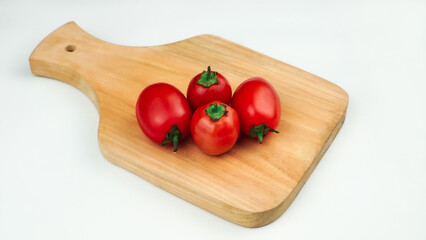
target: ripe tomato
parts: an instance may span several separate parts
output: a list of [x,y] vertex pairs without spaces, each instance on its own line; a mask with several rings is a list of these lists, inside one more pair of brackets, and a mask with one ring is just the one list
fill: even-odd
[[230,105],[236,110],[239,116],[241,128],[242,132],[252,138],[257,137],[260,143],[264,142],[262,138],[270,132],[279,133],[274,129],[279,125],[281,114],[281,106],[279,97],[276,91],[270,83],[264,79],[259,77],[253,77],[243,82],[235,91]]
[[200,107],[196,110],[191,121],[191,134],[196,145],[204,152],[210,155],[219,155],[231,149],[234,145],[238,138],[240,130],[238,114],[234,109],[219,101],[215,101]]
[[207,71],[204,71],[195,76],[190,82],[188,86],[187,93],[187,97],[190,104],[193,110],[197,109],[199,107],[215,100],[220,101],[228,105],[232,96],[232,91],[229,83],[224,76],[217,72],[212,71],[209,65]]
[[140,94],[136,106],[136,114],[137,120],[142,130],[147,137],[153,141],[165,145],[169,143],[173,143],[175,153],[177,150],[179,141],[184,139],[189,133],[190,123],[192,111],[185,97],[178,89],[171,85],[166,83],[157,83],[146,87]]

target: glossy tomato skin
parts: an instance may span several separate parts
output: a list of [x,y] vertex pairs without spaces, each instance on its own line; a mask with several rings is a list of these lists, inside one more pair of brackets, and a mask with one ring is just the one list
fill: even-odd
[[146,136],[153,141],[161,144],[165,139],[166,134],[170,131],[173,125],[177,125],[178,128],[181,134],[181,141],[189,134],[192,111],[189,104],[183,94],[175,87],[166,83],[156,83],[146,87],[140,94],[136,106],[136,115],[139,125]]
[[236,110],[239,116],[241,131],[248,136],[250,134],[250,130],[253,126],[257,126],[263,123],[267,125],[268,128],[276,129],[279,124],[281,115],[281,105],[279,97],[276,91],[270,83],[261,77],[254,77],[242,82],[235,91],[230,105]]
[[[233,108],[219,101],[214,101],[200,107],[194,112],[191,122],[191,135],[196,145],[205,153],[211,155],[219,155],[226,152],[232,148],[236,142],[238,138],[240,130],[238,114]],[[225,105],[228,112],[217,121],[212,121],[205,111],[210,105],[216,103]]]
[[217,76],[218,84],[214,84],[209,87],[205,87],[201,85],[197,84],[197,82],[200,78],[202,73],[197,74],[190,82],[188,86],[187,93],[188,102],[189,102],[193,110],[197,109],[199,107],[215,100],[220,101],[226,104],[229,104],[232,97],[232,90],[229,83],[225,77],[221,74],[217,72]]

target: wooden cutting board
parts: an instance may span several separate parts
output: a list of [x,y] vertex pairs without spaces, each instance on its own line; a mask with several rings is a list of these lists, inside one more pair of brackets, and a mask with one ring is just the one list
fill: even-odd
[[[70,22],[60,27],[42,40],[30,56],[30,66],[34,74],[60,80],[79,88],[93,101],[100,115],[98,134],[99,145],[103,154],[109,161],[138,175],[161,188],[225,219],[240,225],[250,227],[259,227],[274,221],[287,209],[318,163],[342,126],[348,103],[348,94],[336,85],[314,75],[219,37],[211,35],[202,35],[166,45],[147,47],[126,47],[105,42],[86,33],[74,23]],[[135,105],[139,94],[147,85],[159,82],[166,82],[175,86],[185,94],[190,79],[208,66],[226,76],[234,91],[242,81],[254,76],[260,76],[270,81],[277,91],[281,99],[282,115],[277,134],[269,134],[261,145],[255,140],[241,135],[234,148],[219,157],[204,155],[189,138],[182,142],[177,153],[173,153],[170,146],[160,146],[147,139],[139,127],[135,115]]]

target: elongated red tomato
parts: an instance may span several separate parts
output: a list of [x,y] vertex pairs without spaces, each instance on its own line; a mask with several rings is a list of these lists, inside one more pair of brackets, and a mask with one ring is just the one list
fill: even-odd
[[214,101],[210,103],[200,107],[195,112],[191,121],[191,134],[196,145],[205,153],[211,155],[218,155],[224,153],[232,148],[237,140],[240,132],[239,121],[238,115],[234,109],[219,101]]
[[276,91],[270,83],[264,79],[259,77],[253,77],[241,83],[234,93],[231,103],[231,107],[235,109],[239,115],[241,131],[245,134],[252,138],[257,137],[260,143],[263,143],[263,138],[270,132],[279,133],[275,130],[279,124],[281,115],[281,106],[279,97]]
[[187,93],[187,97],[190,104],[193,110],[195,110],[199,107],[206,104],[216,100],[224,103],[229,105],[232,95],[232,91],[229,83],[224,76],[217,72],[212,71],[209,65],[207,71],[197,74],[190,82],[188,86]]
[[140,94],[136,106],[136,114],[137,120],[142,130],[147,137],[153,141],[160,144],[165,145],[169,143],[173,143],[175,153],[177,150],[179,141],[184,139],[189,133],[192,111],[185,97],[178,89],[171,85],[166,83],[156,83],[145,88]]

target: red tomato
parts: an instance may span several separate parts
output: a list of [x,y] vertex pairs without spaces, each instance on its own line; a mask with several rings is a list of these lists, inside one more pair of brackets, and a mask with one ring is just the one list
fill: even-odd
[[211,71],[210,66],[208,66],[208,70],[198,74],[191,80],[188,86],[187,93],[187,97],[190,104],[193,110],[194,110],[201,106],[216,100],[220,101],[228,105],[232,96],[232,91],[228,81],[226,80],[224,76],[217,72]]
[[234,109],[219,101],[215,101],[200,107],[195,112],[191,121],[191,134],[196,145],[205,153],[211,155],[218,155],[224,153],[233,147],[238,138],[240,130],[238,114]]
[[232,100],[231,105],[238,113],[240,121],[241,131],[252,138],[257,137],[260,143],[264,142],[262,138],[270,132],[279,133],[275,130],[280,122],[281,110],[281,106],[279,97],[276,91],[270,83],[264,79],[259,77],[253,77],[243,82],[235,91]]
[[136,106],[136,114],[137,120],[142,130],[147,137],[153,141],[165,145],[169,143],[173,143],[175,153],[177,150],[179,141],[184,139],[189,133],[190,123],[192,112],[191,108],[183,94],[178,89],[171,85],[166,83],[156,83],[145,88],[140,94]]

